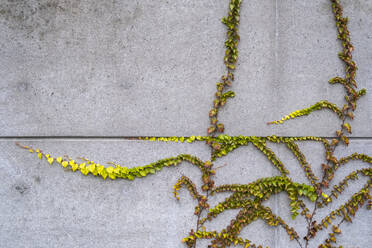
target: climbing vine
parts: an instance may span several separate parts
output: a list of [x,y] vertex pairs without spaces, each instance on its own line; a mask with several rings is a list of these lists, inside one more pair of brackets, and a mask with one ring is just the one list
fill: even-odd
[[[356,75],[357,67],[352,57],[353,47],[350,40],[350,34],[347,26],[348,18],[344,16],[339,0],[330,0],[339,38],[343,48],[337,56],[344,62],[345,75],[332,77],[328,83],[342,85],[345,90],[345,104],[341,107],[324,99],[307,108],[296,110],[278,120],[268,122],[268,124],[282,124],[288,120],[311,114],[314,111],[326,109],[336,114],[340,121],[340,128],[336,130],[334,139],[327,139],[313,136],[289,137],[269,136],[265,137],[247,136],[231,136],[224,134],[225,125],[218,120],[220,110],[235,93],[228,89],[232,86],[238,55],[240,12],[242,0],[230,0],[227,17],[222,18],[222,23],[226,26],[227,32],[225,43],[226,50],[224,60],[226,72],[216,84],[217,88],[209,115],[210,125],[207,130],[207,136],[175,137],[139,137],[140,140],[160,142],[204,142],[211,147],[211,157],[209,161],[203,161],[197,157],[188,154],[162,159],[147,165],[128,168],[114,163],[105,166],[85,158],[55,157],[38,149],[18,144],[41,159],[45,159],[50,164],[56,164],[73,171],[79,171],[84,175],[91,174],[98,177],[114,179],[120,178],[132,180],[154,174],[165,167],[176,166],[186,162],[198,167],[202,173],[202,183],[201,190],[185,175],[180,178],[173,187],[176,200],[180,200],[178,192],[183,186],[197,202],[194,213],[197,218],[197,224],[182,241],[188,248],[196,247],[198,239],[210,239],[210,247],[226,247],[240,245],[244,247],[262,247],[240,236],[241,231],[252,222],[260,219],[270,226],[283,228],[292,240],[301,248],[308,248],[312,239],[321,231],[330,230],[327,238],[320,244],[313,246],[322,248],[337,247],[337,236],[342,233],[341,229],[344,222],[351,222],[358,210],[365,206],[370,209],[372,205],[370,190],[372,177],[372,168],[368,167],[353,171],[331,189],[327,196],[326,192],[339,167],[354,159],[371,166],[372,157],[364,154],[355,153],[345,157],[337,158],[335,152],[339,145],[349,145],[348,135],[352,132],[350,123],[354,117],[358,99],[366,93],[365,89],[357,90]],[[247,184],[238,184],[216,185],[213,178],[217,175],[212,162],[240,147],[252,145],[265,156],[279,172],[280,176],[262,178]],[[303,216],[306,227],[306,235],[302,236],[279,216],[275,215],[270,208],[262,204],[272,196],[284,191],[288,196],[291,215],[294,220],[299,215]],[[306,176],[308,184],[295,182],[288,176],[289,172],[284,164],[269,147],[268,143],[282,144],[296,157]],[[314,220],[318,209],[325,208],[345,190],[351,180],[357,180],[362,176],[368,178],[368,182],[346,202],[320,220]],[[321,164],[322,172],[321,179],[316,176],[306,158],[297,144],[308,141],[321,143],[324,148],[325,162]],[[205,223],[210,222],[224,212],[231,209],[239,209],[238,213],[223,230],[206,230]],[[228,197],[214,206],[210,206],[209,199],[222,192],[231,193]],[[304,199],[312,204],[305,204]]]

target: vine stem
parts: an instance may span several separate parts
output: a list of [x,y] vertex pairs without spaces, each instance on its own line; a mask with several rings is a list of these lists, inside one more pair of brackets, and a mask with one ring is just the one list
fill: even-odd
[[[197,220],[196,233],[200,228],[200,218],[202,213],[205,209],[206,208],[201,208],[200,212],[198,213]],[[208,202],[209,193],[210,189],[208,189],[206,193],[206,201]],[[195,241],[192,247],[192,248],[196,248],[197,239],[195,239]]]
[[[332,142],[330,149],[326,151],[326,156],[331,156],[333,157],[334,152],[338,144],[343,140],[347,146],[349,141],[345,141],[344,133],[345,129],[350,133],[350,128],[345,127],[345,121],[350,108],[352,112],[356,109],[350,101],[357,102],[355,101],[359,99],[355,95],[351,95],[351,93],[345,85],[347,97],[351,97],[351,101],[347,99],[347,106],[343,108],[342,113],[342,119],[341,130],[337,134],[338,142]],[[331,160],[327,157],[327,166],[324,170],[324,172],[322,180],[318,187],[319,192],[315,201],[315,205],[309,221],[307,229],[308,229],[307,236],[305,237],[306,243],[305,248],[307,248],[310,238],[316,236],[311,234],[311,230],[313,225],[313,218],[316,213],[317,208],[319,199],[322,192],[322,187],[328,187],[322,184],[330,172],[334,174],[333,168],[329,169],[329,164]],[[352,84],[351,80],[353,80],[355,76],[355,62],[350,68],[348,62],[341,58],[346,64],[346,84]],[[340,35],[340,39],[348,45],[347,52],[344,52],[348,58],[352,63],[352,52],[353,48],[350,42],[349,38],[349,34],[345,26],[347,32],[345,37],[341,36],[342,31],[339,30]],[[333,9],[335,14],[336,22],[337,27],[340,18],[342,18],[342,9],[339,2],[331,0]],[[337,166],[338,162],[336,158],[336,162],[334,162],[334,166]],[[337,225],[339,226],[346,219],[345,218]],[[327,183],[328,184],[332,178],[331,177]]]
[[[200,222],[200,218],[202,210],[201,210],[198,215],[197,221],[196,232],[198,231],[200,227],[199,226]],[[195,241],[192,247],[195,248],[196,248],[197,239],[195,239]]]
[[303,248],[302,244],[301,243],[297,237],[295,239],[299,245],[301,247],[299,248]]
[[[308,248],[308,246],[310,238],[310,232],[313,224],[313,218],[316,213],[316,212],[318,205],[318,201],[320,197],[321,193],[319,193],[314,203],[314,208],[311,215],[310,219],[308,223],[307,230],[308,231],[306,237],[307,237],[305,245],[305,248]],[[334,145],[331,144],[330,154],[333,154],[335,151],[337,146],[341,141],[341,137],[342,136],[338,137],[338,143],[337,143]],[[344,114],[342,119],[341,130],[341,132],[342,134],[345,129],[344,125],[345,123],[346,117],[346,113],[342,113]],[[328,176],[328,170],[325,170],[323,175],[322,178],[321,182],[323,182],[326,177]],[[327,166],[330,164],[329,159],[327,162]],[[322,187],[322,186],[320,183],[319,186],[320,190]],[[347,112],[347,110],[342,111],[345,112]],[[341,224],[343,221],[340,223]]]
[[[196,233],[200,228],[200,218],[203,211],[204,210],[206,209],[202,208],[200,212],[198,214],[197,220]],[[209,192],[209,188],[206,194],[206,198],[208,202]],[[194,243],[193,248],[196,248],[197,238]]]

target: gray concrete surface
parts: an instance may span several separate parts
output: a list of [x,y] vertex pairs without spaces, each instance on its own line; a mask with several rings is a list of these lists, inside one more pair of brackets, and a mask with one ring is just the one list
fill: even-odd
[[[313,112],[311,116],[296,119],[279,126],[266,126],[267,121],[278,120],[283,116],[296,110],[308,107],[321,100],[328,100],[343,106],[343,87],[328,84],[328,79],[338,75],[344,75],[343,66],[337,56],[341,48],[337,36],[329,1],[325,0],[307,1],[286,0],[277,2],[268,0],[245,2],[242,12],[240,55],[235,87],[237,93],[235,99],[227,104],[221,116],[228,133],[235,135],[270,135],[274,133],[284,135],[308,135],[333,136],[335,129],[339,127],[337,116],[328,111]],[[355,46],[354,58],[359,68],[357,75],[359,87],[372,89],[372,71],[371,67],[372,55],[371,45],[372,41],[370,29],[372,22],[370,17],[372,13],[372,1],[341,1],[345,7],[345,15],[350,17],[349,27],[352,41]],[[352,135],[361,137],[366,136],[371,137],[372,133],[371,125],[365,125],[372,121],[372,103],[371,94],[367,94],[359,103],[356,113],[357,117],[353,123],[355,131]]]
[[[219,21],[226,13],[227,1],[139,1],[13,1],[1,0],[0,23],[0,79],[0,110],[4,117],[0,122],[1,134],[9,136],[56,136],[76,136],[192,135],[205,133],[205,128],[208,124],[208,114],[217,81],[223,73],[223,63],[225,28]],[[275,120],[292,111],[309,106],[320,100],[327,99],[342,105],[341,87],[329,85],[327,81],[332,77],[342,74],[342,67],[337,57],[340,46],[337,41],[334,21],[327,0],[307,1],[295,1],[252,0],[243,3],[241,14],[241,33],[240,56],[234,89],[237,93],[234,101],[230,101],[220,116],[230,134],[267,135],[274,133],[285,135],[312,135],[331,136],[337,126],[334,121],[336,117],[326,111],[317,113],[311,118],[304,117],[281,126],[265,126],[266,121]],[[358,81],[361,87],[372,88],[372,73],[370,65],[372,55],[370,31],[372,7],[370,1],[345,1],[345,14],[350,16],[350,30],[356,47],[355,60],[359,66]],[[354,122],[356,136],[372,136],[371,126],[364,123],[371,122],[372,103],[370,94],[360,100],[359,114]]]
[[[175,168],[167,168],[157,174],[133,182],[124,180],[104,180],[90,176],[64,171],[62,167],[50,166],[45,160],[41,161],[32,154],[17,147],[13,142],[18,141],[45,150],[56,156],[66,154],[72,157],[85,156],[97,162],[114,161],[130,167],[149,163],[159,159],[183,153],[193,154],[205,160],[209,158],[209,150],[205,144],[191,144],[155,143],[140,141],[93,139],[61,140],[57,139],[39,140],[1,140],[0,165],[2,186],[0,190],[0,239],[3,247],[165,247],[183,247],[180,241],[196,223],[193,213],[194,202],[185,190],[181,190],[179,203],[172,196],[172,186],[181,175],[187,175],[200,187],[200,172],[186,162]],[[216,162],[216,167],[224,166],[217,170],[216,184],[247,183],[262,177],[267,177],[280,174],[255,147],[249,146],[240,148]],[[363,208],[358,214],[354,224],[344,224],[344,233],[341,237],[343,247],[366,247],[370,244],[372,215]],[[257,221],[243,231],[242,235],[256,243],[276,247],[296,247],[279,228],[270,228],[261,221]],[[294,222],[290,218],[286,194],[281,194],[272,198],[265,205],[271,207],[273,211],[304,234],[303,225],[304,221],[300,215]],[[303,172],[296,160],[283,145],[272,145],[271,147],[287,166],[293,179],[299,182],[306,182]],[[320,162],[323,158],[323,149],[321,145],[313,142],[299,144],[315,172],[319,175]],[[339,149],[339,156],[347,155],[355,151],[368,153],[372,148],[372,141],[353,141],[349,149]],[[205,226],[219,230],[226,227],[237,211],[229,211]],[[339,181],[353,170],[369,166],[358,162],[353,162],[341,169],[336,175],[335,182]],[[344,202],[366,182],[362,177],[357,183],[351,183],[350,188],[337,203],[331,205],[331,209]],[[223,194],[210,198],[213,206],[228,195]],[[318,218],[324,216],[325,212],[321,211]],[[319,235],[318,241],[323,239],[324,235]],[[198,247],[206,247],[205,241]]]
[[[38,0],[20,1],[0,0],[0,247],[12,248],[25,247],[127,247],[184,247],[179,241],[195,226],[194,203],[186,191],[182,189],[180,203],[172,197],[172,186],[182,174],[187,175],[200,186],[200,171],[185,163],[140,180],[104,180],[71,172],[52,166],[15,146],[15,142],[36,146],[55,155],[85,156],[101,163],[109,161],[119,162],[127,166],[141,165],[182,153],[190,153],[206,160],[211,156],[208,147],[201,143],[188,144],[158,143],[122,139],[121,136],[178,136],[205,135],[208,124],[208,114],[217,81],[224,72],[223,62],[225,29],[219,20],[226,14],[228,1],[134,1]],[[342,74],[342,66],[337,57],[339,46],[328,0],[303,1],[245,0],[242,6],[240,55],[234,90],[236,95],[221,112],[220,117],[229,135],[300,135],[331,136],[338,126],[336,118],[326,110],[277,126],[266,126],[266,122],[280,118],[291,111],[306,107],[324,98],[342,104],[342,88],[327,84],[329,78]],[[339,147],[338,156],[348,155],[357,151],[372,155],[372,93],[372,40],[370,31],[372,10],[372,2],[365,0],[343,1],[355,50],[354,56],[359,68],[357,77],[360,88],[365,87],[370,91],[359,102],[355,120],[351,123],[353,131],[350,148]],[[258,178],[277,175],[278,171],[252,146],[240,148],[216,162],[216,166],[224,166],[217,170],[216,184],[247,183]],[[372,242],[371,215],[364,207],[359,213],[353,224],[343,224],[343,233],[338,240],[343,247],[369,247]],[[244,230],[242,235],[256,243],[276,248],[297,247],[295,242],[290,242],[281,229],[268,227],[262,221],[257,221]],[[265,203],[303,234],[302,218],[291,221],[286,194],[278,194]],[[305,183],[304,174],[294,156],[283,146],[272,144],[272,148],[289,169],[294,180]],[[308,142],[299,144],[316,172],[320,173],[323,150],[319,144]],[[229,211],[208,225],[220,230],[228,224],[237,211]],[[338,171],[335,181],[339,181],[353,169],[369,166],[358,162],[353,162]],[[365,178],[350,185],[350,189],[331,208],[344,202],[364,184]],[[220,194],[210,200],[215,204],[227,196]],[[197,247],[207,247],[207,242],[201,242]],[[319,235],[315,241],[323,240],[325,236]],[[81,136],[93,136],[101,138],[85,138]],[[318,218],[327,214],[321,211]],[[33,139],[22,139],[30,135]]]
[[184,1],[179,3],[170,1],[80,1],[25,1],[17,2],[1,0],[0,20],[1,48],[0,70],[1,80],[1,104],[2,112],[5,117],[0,123],[0,130],[3,135],[84,135],[95,136],[118,135],[124,136],[141,135],[183,135],[204,134],[209,121],[207,116],[215,89],[215,84],[223,72],[223,45],[225,34],[220,20],[226,11],[226,3],[222,1]]

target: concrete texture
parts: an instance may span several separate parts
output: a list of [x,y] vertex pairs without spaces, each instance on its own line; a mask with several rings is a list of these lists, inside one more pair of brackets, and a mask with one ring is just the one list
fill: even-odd
[[[36,247],[103,247],[185,247],[179,242],[195,225],[194,202],[185,190],[181,190],[179,203],[172,197],[172,186],[181,175],[187,175],[200,186],[200,171],[185,162],[176,168],[167,168],[155,175],[136,181],[100,179],[64,171],[15,146],[16,141],[37,147],[56,155],[84,156],[101,163],[112,161],[129,166],[143,165],[167,157],[189,152],[207,161],[211,152],[205,144],[156,143],[118,138],[137,136],[205,135],[209,120],[208,115],[216,83],[224,72],[223,62],[225,30],[220,20],[227,12],[227,1],[197,1],[193,0],[173,1],[75,1],[37,0],[22,1],[0,0],[0,172],[0,248]],[[342,88],[326,83],[331,77],[343,75],[343,68],[336,54],[341,48],[336,38],[336,31],[328,0],[298,1],[251,0],[243,2],[241,14],[239,61],[233,88],[237,96],[229,101],[219,115],[229,135],[299,135],[332,136],[339,125],[335,116],[328,111],[316,112],[309,116],[289,121],[279,126],[267,126],[265,122],[278,119],[290,112],[326,99],[342,105]],[[339,157],[358,151],[372,155],[372,97],[372,42],[370,33],[372,5],[368,0],[343,1],[355,50],[354,57],[359,68],[357,77],[359,85],[370,91],[359,102],[355,120],[351,123],[354,137],[349,148],[340,146],[337,151]],[[277,169],[253,146],[240,148],[217,161],[216,184],[248,183],[261,177],[279,175]],[[344,224],[338,244],[344,247],[369,247],[372,242],[371,215],[363,207],[352,224]],[[278,228],[270,228],[260,220],[245,229],[241,235],[256,243],[276,248],[297,246]],[[279,193],[265,204],[304,235],[301,215],[294,221],[290,219],[287,196]],[[287,167],[294,181],[307,182],[304,174],[294,156],[282,145],[270,145]],[[321,145],[313,142],[299,143],[314,171],[319,174],[324,152]],[[220,230],[228,225],[237,212],[229,211],[205,226]],[[365,177],[351,184],[349,189],[331,208],[343,203],[365,183]],[[353,162],[338,171],[334,181],[338,182],[353,169],[369,166],[358,162]],[[224,199],[227,195],[221,194],[211,198],[212,205]],[[327,233],[323,232],[315,240],[322,241]],[[208,242],[200,242],[198,247],[207,247]],[[327,213],[320,211],[318,219]],[[95,136],[101,138],[86,138],[82,136]],[[21,139],[31,135],[33,139]]]
[[[194,202],[184,190],[181,195],[182,200],[177,202],[172,193],[172,187],[183,173],[196,181],[200,178],[200,172],[188,164],[183,164],[176,168],[168,168],[154,176],[132,182],[125,180],[112,181],[65,172],[62,167],[50,166],[33,155],[16,147],[13,141],[1,141],[1,158],[0,221],[0,242],[2,247],[114,247],[181,247],[180,241],[196,223],[194,216]],[[113,141],[101,140],[82,140],[64,141],[56,140],[40,141],[21,141],[47,151],[52,154],[69,155],[73,157],[84,156],[101,163],[113,161],[129,167],[148,164],[156,160],[188,152],[203,159],[209,158],[209,151],[206,146],[197,145],[193,146],[117,140]]]
[[[126,180],[104,180],[90,176],[64,171],[62,167],[50,166],[45,160],[41,161],[33,154],[19,148],[14,144],[15,140],[2,140],[0,154],[1,164],[0,213],[0,239],[3,247],[182,247],[181,240],[195,224],[196,220],[193,214],[195,203],[184,189],[180,192],[181,199],[178,203],[172,194],[172,186],[181,175],[189,176],[199,187],[201,183],[199,170],[185,163],[175,168],[167,168],[157,174],[131,182]],[[139,141],[95,139],[57,140],[16,140],[25,144],[32,145],[57,156],[66,154],[72,157],[85,156],[97,162],[114,161],[130,167],[149,163],[159,159],[183,153],[193,154],[204,160],[209,159],[209,148],[203,143],[192,144],[154,143]],[[217,171],[216,184],[248,183],[262,177],[268,177],[280,174],[255,147],[249,146],[240,148],[216,162]],[[354,224],[344,224],[344,235],[340,239],[345,247],[367,247],[372,240],[370,226],[372,217],[364,207],[358,214]],[[242,235],[256,243],[274,247],[297,247],[296,243],[290,242],[281,229],[268,227],[260,220],[245,229]],[[300,182],[306,182],[303,171],[293,155],[282,145],[270,145],[274,151],[287,167],[293,180]],[[290,219],[287,197],[284,193],[270,199],[265,205],[271,207],[273,211],[299,230],[304,231],[302,226],[304,219],[300,216],[294,221]],[[319,175],[320,163],[323,159],[323,149],[321,145],[313,142],[299,143],[315,173]],[[339,149],[338,156],[344,156],[356,151],[368,153],[372,148],[372,141],[353,141],[349,149]],[[229,211],[205,226],[219,230],[225,228],[238,211]],[[357,183],[351,183],[349,188],[336,204],[331,205],[332,210],[344,202],[366,182],[362,176]],[[352,162],[337,172],[335,182],[339,181],[353,170],[369,166],[360,162]],[[226,194],[210,197],[213,206],[225,198]],[[201,242],[199,247],[206,247],[207,242]],[[327,214],[321,210],[318,218]],[[323,240],[324,235],[319,234],[319,240]]]
[[[335,136],[334,132],[339,126],[338,117],[334,114],[327,110],[314,112],[309,116],[288,121],[282,125],[265,125],[269,121],[276,120],[296,110],[308,107],[321,100],[327,100],[335,103],[342,107],[344,103],[343,96],[343,89],[338,85],[329,85],[328,80],[333,77],[344,75],[343,66],[337,55],[341,49],[335,27],[330,1],[326,0],[304,1],[289,0],[283,1],[262,0],[245,2],[242,11],[240,34],[241,32],[240,56],[234,89],[237,93],[235,98],[227,104],[222,112],[221,119],[226,126],[227,132],[232,135],[260,135],[264,136],[274,134],[299,136],[304,135]],[[372,56],[370,27],[371,25],[372,3],[368,1],[341,1],[345,7],[345,16],[349,16],[349,26],[352,41],[355,47],[354,58],[359,68],[357,72],[357,81],[360,88],[372,89],[372,73],[371,68]],[[360,99],[353,126],[355,131],[353,136],[372,136],[372,126],[366,124],[372,122],[372,100],[370,93]]]
[[[3,117],[0,123],[0,134],[10,136],[84,136],[189,135],[204,134],[208,123],[207,114],[211,105],[216,83],[224,72],[223,63],[225,28],[219,21],[226,13],[227,1],[140,1],[13,1],[1,0],[0,13],[0,110]],[[281,126],[266,126],[266,122],[279,119],[284,115],[298,109],[310,106],[319,100],[328,99],[343,106],[341,86],[331,86],[326,82],[332,77],[342,75],[342,66],[337,56],[340,46],[337,41],[335,27],[329,1],[325,0],[307,1],[295,1],[252,0],[243,3],[241,14],[241,30],[240,56],[234,89],[237,93],[235,99],[229,102],[221,113],[221,120],[226,124],[227,132],[233,135],[269,135],[274,133],[284,135],[309,135],[332,136],[337,124],[337,117],[328,111],[315,112],[312,117],[304,117]],[[355,59],[359,67],[358,80],[360,87],[372,88],[372,73],[370,65],[372,58],[371,37],[368,31],[371,24],[372,5],[367,1],[345,1],[345,14],[350,16],[351,38],[355,45]],[[356,136],[372,136],[372,127],[364,124],[372,121],[372,102],[369,94],[361,99],[354,124]]]
[[215,84],[223,72],[223,43],[225,35],[223,26],[219,21],[226,11],[227,7],[225,1],[184,1],[179,3],[170,1],[49,1],[24,1],[18,2],[1,0],[0,23],[0,43],[1,113],[5,116],[0,123],[0,130],[3,135],[88,135],[92,136],[119,135],[123,136],[142,135],[183,135],[204,134],[209,120],[207,116],[215,89]]

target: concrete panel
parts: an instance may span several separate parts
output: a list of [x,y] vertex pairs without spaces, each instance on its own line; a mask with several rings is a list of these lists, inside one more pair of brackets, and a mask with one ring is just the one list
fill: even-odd
[[[242,14],[240,56],[235,85],[236,97],[228,103],[221,115],[221,120],[225,124],[227,132],[232,135],[269,135],[273,134],[302,136],[301,135],[333,136],[335,131],[340,125],[337,116],[327,110],[315,112],[308,116],[289,121],[282,125],[265,125],[269,121],[277,120],[296,110],[308,107],[321,100],[328,100],[337,104],[342,108],[344,91],[342,87],[337,85],[329,85],[328,80],[333,77],[344,75],[343,66],[337,55],[341,48],[337,36],[334,19],[331,9],[330,1],[326,0],[304,1],[288,0],[290,1],[255,1],[253,6],[243,5]],[[355,1],[360,4],[345,4],[345,15],[350,17],[350,25],[351,38],[355,46],[354,58],[359,67],[357,80],[360,88],[372,89],[371,71],[370,66],[372,59],[371,38],[368,31],[372,23],[369,17],[372,13],[370,4],[365,1]],[[372,127],[366,124],[372,121],[372,105],[371,94],[369,93],[360,99],[355,119],[352,123],[354,136],[372,136]]]
[[[0,179],[1,183],[0,192],[0,240],[4,247],[119,247],[183,247],[180,241],[191,228],[195,228],[196,219],[193,213],[195,203],[184,189],[180,192],[181,199],[178,203],[172,196],[172,186],[181,175],[187,175],[200,186],[200,172],[192,166],[184,163],[175,168],[167,168],[155,175],[133,181],[119,180],[113,181],[100,179],[66,171],[62,167],[50,166],[45,160],[41,161],[34,155],[17,147],[12,139],[1,143],[0,160],[1,170]],[[68,154],[72,157],[85,156],[98,162],[115,161],[127,166],[143,165],[163,158],[183,153],[193,154],[204,160],[209,158],[209,149],[202,143],[192,144],[154,143],[141,141],[85,139],[86,140],[22,140],[21,143],[35,146],[56,155]],[[216,184],[237,183],[248,183],[261,177],[277,175],[277,171],[258,150],[250,146],[239,148],[216,162],[217,171]],[[242,236],[256,243],[271,247],[296,247],[296,243],[290,242],[283,230],[267,226],[260,220],[243,230]],[[365,248],[371,241],[369,224],[372,220],[370,214],[365,210],[361,210],[357,217],[354,225],[345,224],[345,232],[351,230],[355,235],[341,235],[340,239],[345,247],[356,244]],[[304,221],[300,215],[294,222],[289,216],[288,199],[284,193],[270,199],[265,205],[270,207],[292,226],[304,232],[300,224]],[[303,171],[284,145],[271,146],[274,151],[287,167],[293,180],[304,183]],[[299,144],[317,174],[323,154],[322,146],[313,142]],[[349,154],[355,151],[368,153],[372,148],[372,141],[353,141],[349,150],[339,149],[340,155]],[[223,229],[238,212],[228,211],[212,222],[207,224],[207,228]],[[353,162],[341,169],[336,176],[335,183],[340,180],[354,169],[369,166],[358,162]],[[345,194],[332,208],[343,202],[363,184],[365,180],[361,180],[351,184],[351,188]],[[219,194],[210,198],[212,206],[229,195]],[[206,247],[207,242],[202,242],[199,247]],[[320,211],[319,217],[326,214]]]
[[[172,186],[182,174],[188,176],[200,187],[200,171],[185,162],[175,168],[167,168],[155,175],[133,181],[122,180],[110,181],[64,171],[15,146],[15,141],[38,147],[55,155],[85,156],[98,162],[114,161],[130,167],[149,163],[182,153],[189,153],[206,160],[210,158],[210,149],[203,143],[186,144],[158,143],[110,138],[106,136],[178,136],[205,135],[209,120],[208,115],[216,83],[224,72],[223,64],[225,29],[219,20],[227,13],[228,1],[199,1],[191,0],[173,1],[76,1],[36,0],[22,1],[0,0],[0,172],[0,247],[184,247],[180,241],[196,224],[193,201],[185,190],[181,190],[179,203],[172,197]],[[235,81],[232,88],[236,93],[219,114],[228,135],[301,135],[332,136],[339,125],[335,116],[328,111],[315,112],[310,116],[289,121],[279,126],[267,126],[266,121],[275,120],[292,111],[309,106],[317,101],[326,99],[342,105],[343,88],[326,83],[331,77],[343,75],[343,67],[336,55],[341,48],[338,42],[329,0],[299,1],[252,0],[242,2],[239,57]],[[351,123],[354,137],[349,147],[338,146],[336,153],[340,156],[361,152],[371,155],[372,145],[372,102],[371,98],[372,82],[372,39],[370,34],[372,5],[369,1],[342,1],[355,47],[354,57],[359,68],[356,81],[369,92],[359,102],[355,120]],[[279,175],[278,170],[253,146],[239,148],[214,163],[217,168],[216,184],[248,183],[262,177]],[[338,245],[366,248],[372,242],[370,225],[372,219],[365,207],[359,211],[353,224],[344,223]],[[263,221],[257,221],[242,231],[242,236],[264,246],[275,247],[297,247],[280,228],[268,227]],[[264,204],[304,235],[303,218],[290,219],[287,194],[278,194]],[[291,172],[290,177],[297,182],[308,182],[296,159],[284,145],[269,145]],[[322,145],[314,142],[298,142],[316,174],[320,175],[324,152]],[[220,230],[227,226],[238,211],[227,211],[205,227]],[[329,207],[334,209],[362,187],[366,179],[352,183],[340,199]],[[353,170],[369,166],[358,162],[352,162],[339,170],[333,182],[338,182]],[[68,139],[41,139],[40,136],[102,136],[102,138]],[[229,194],[218,194],[209,200],[212,205],[222,201]],[[327,231],[318,235],[310,247],[325,239]],[[3,136],[34,136],[34,139],[10,139]],[[328,213],[321,210],[316,217],[320,219]],[[206,247],[210,242],[200,242],[198,247]]]
[[225,1],[90,1],[56,1],[52,0],[16,1],[0,0],[0,107],[1,111],[0,134],[9,136],[18,135],[88,135],[92,136],[117,135],[122,136],[145,135],[186,135],[205,134],[209,122],[208,115],[215,89],[215,84],[223,73],[223,66],[225,28],[220,21],[228,8]]
[[[129,181],[125,180],[105,180],[64,171],[62,167],[50,166],[45,160],[41,161],[34,155],[15,146],[14,141],[1,141],[1,157],[0,222],[0,242],[2,247],[112,247],[182,247],[180,240],[196,225],[196,219],[193,214],[195,203],[186,191],[182,190],[180,195],[182,198],[179,203],[173,196],[172,187],[183,173],[200,185],[200,172],[191,165],[185,163],[175,168],[168,168],[153,176],[140,180]],[[184,153],[194,154],[205,161],[209,156],[209,148],[203,144],[181,145],[131,141],[83,140],[64,141],[56,140],[41,141],[29,140],[21,143],[33,145],[53,154],[68,154],[72,157],[85,156],[98,162],[115,161],[129,167],[148,164],[160,159]]]
[[[2,116],[0,123],[1,134],[9,136],[25,135],[98,136],[177,135],[203,135],[208,124],[207,114],[211,104],[216,82],[223,73],[223,62],[225,30],[219,19],[226,14],[227,1],[183,1],[179,2],[125,1],[102,2],[98,1],[37,1],[17,2],[2,0],[2,10],[0,14],[1,49],[0,68],[0,112]],[[328,0],[304,1],[293,1],[254,0],[243,3],[241,13],[241,36],[239,64],[233,89],[237,93],[235,99],[229,101],[220,116],[227,132],[233,135],[268,135],[274,133],[284,135],[310,135],[331,136],[338,126],[336,117],[328,111],[322,111],[279,126],[265,126],[267,121],[275,120],[292,111],[309,106],[320,100],[326,99],[342,105],[342,88],[326,83],[331,77],[342,74],[342,66],[337,56],[340,46],[336,38],[336,31]],[[371,68],[372,52],[369,32],[371,7],[367,1],[354,1],[345,5],[345,15],[350,15],[350,28],[355,48],[355,60],[359,66],[358,79],[360,87],[372,88]],[[355,136],[371,136],[372,101],[369,94],[361,99],[353,126]]]

